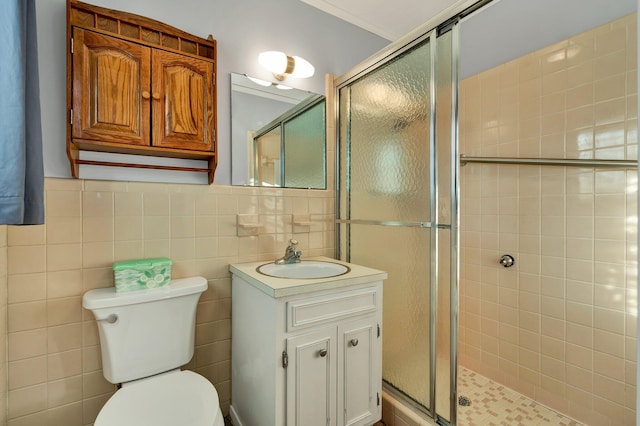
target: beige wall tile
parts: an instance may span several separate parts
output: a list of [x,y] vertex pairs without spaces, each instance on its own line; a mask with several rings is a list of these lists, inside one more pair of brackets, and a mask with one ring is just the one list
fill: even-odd
[[82,352],[80,349],[76,349],[70,351],[55,353],[48,355],[47,360],[47,378],[49,381],[53,381],[69,377],[76,376],[82,373],[82,367],[83,363]]
[[47,191],[46,196],[46,214],[47,218],[52,217],[80,217],[82,214],[82,192],[78,191]]
[[102,395],[110,393],[115,390],[115,385],[108,382],[104,377],[101,370],[93,372],[85,373],[82,376],[82,395],[84,398],[88,398]]
[[60,380],[49,382],[47,384],[48,408],[58,407],[67,404],[73,403],[81,400],[83,396],[83,386],[82,375],[71,377]]
[[[84,243],[82,246],[82,268],[96,268],[113,266],[112,265],[114,258],[114,245],[112,240],[108,242],[96,242]],[[71,270],[76,268],[67,268]]]
[[76,402],[71,404],[66,405],[47,410],[47,417],[48,425],[53,426],[65,424],[67,426],[79,426],[83,425],[82,410],[82,402]]
[[48,272],[46,276],[46,289],[48,299],[73,296],[75,296],[82,294],[82,273],[80,269],[73,270],[57,271]]
[[143,236],[143,220],[142,216],[116,216],[114,219],[114,234],[113,238],[117,241],[142,240]]
[[47,347],[49,353],[53,353],[66,351],[81,348],[83,344],[83,333],[82,324],[78,323],[50,327],[46,330],[48,331],[47,338]]
[[45,225],[35,225],[31,226],[7,226],[8,236],[7,244],[11,246],[22,245],[40,245],[46,243],[46,229]]
[[143,212],[143,193],[139,192],[115,192],[114,197],[114,216],[142,216]]
[[88,217],[84,215],[83,220],[83,242],[114,241],[114,220],[113,216]]
[[45,299],[47,295],[46,290],[46,273],[38,273],[36,274],[27,274],[9,275],[7,278],[7,283],[8,287],[7,292],[7,302],[11,304],[12,303],[34,301]]
[[47,243],[50,244],[75,243],[80,243],[82,240],[82,221],[80,216],[74,217],[63,217],[49,216],[46,218],[47,224],[46,233]]
[[150,240],[171,239],[171,221],[170,217],[166,216],[145,216],[143,222],[143,235],[145,240]]
[[[80,297],[87,289],[113,285],[111,266],[112,260],[138,254],[174,255],[177,275],[193,274],[199,258],[213,280],[199,315],[201,321],[214,321],[199,324],[199,365],[212,379],[220,382],[219,393],[224,406],[228,407],[230,396],[230,284],[228,263],[235,261],[238,244],[235,221],[238,206],[244,209],[259,208],[275,212],[292,212],[294,203],[286,203],[278,191],[251,190],[253,195],[239,197],[223,190],[217,192],[225,197],[221,206],[216,195],[193,195],[164,193],[156,187],[133,193],[122,192],[128,186],[94,182],[84,191],[58,190],[58,194],[47,194],[50,201],[48,228],[41,227],[37,233],[20,235],[14,231],[8,248],[10,263],[7,267],[11,280],[8,311],[12,390],[31,389],[32,383],[49,380],[46,386],[37,388],[42,398],[22,405],[21,393],[12,393],[11,412],[22,422],[55,422],[67,413],[72,423],[90,423],[113,390],[113,385],[103,380],[97,330],[91,313],[82,310]],[[256,252],[273,257],[276,240],[272,235],[255,241]],[[220,224],[218,210],[229,213],[230,223],[222,228],[224,252],[218,253],[218,228]],[[318,250],[323,250],[325,242],[333,243],[333,238],[322,238],[322,233],[333,229],[318,223],[314,242]],[[313,208],[319,215],[334,205],[320,197],[311,202]],[[284,230],[283,216],[274,216],[272,231]],[[282,246],[289,237],[282,234],[277,239]],[[196,219],[195,213],[212,215]],[[306,245],[310,245],[307,236],[301,236]],[[304,195],[305,191],[294,191],[295,194]]]
[[8,414],[9,418],[13,418],[35,413],[47,408],[47,387],[46,383],[25,387],[8,392]]
[[83,245],[79,243],[74,243],[72,244],[51,244],[46,246],[47,264],[47,270],[51,271],[76,270],[82,268],[82,253]]
[[47,380],[47,364],[45,356],[41,356],[17,361],[9,362],[8,369],[8,389],[13,390],[46,382]]
[[100,347],[98,346],[85,346],[82,350],[82,372],[90,372],[102,369],[102,363]]
[[[8,420],[8,426],[39,426],[48,425],[48,411],[42,411],[37,413],[30,415],[23,416],[16,418]],[[5,416],[7,414],[5,409]]]
[[68,297],[70,298],[51,299],[47,301],[47,326],[57,326],[67,324],[80,322],[82,318],[82,304],[81,297]]
[[145,193],[143,195],[143,212],[144,216],[169,216],[171,204],[170,203],[170,197],[168,193],[156,192]]
[[8,306],[7,316],[8,333],[30,330],[45,327],[46,325],[46,301],[37,301],[33,302],[15,303]]
[[43,355],[47,353],[47,328],[40,328],[38,329],[19,332],[12,332],[8,333],[8,360],[11,361],[18,360]]
[[113,216],[114,212],[114,203],[113,199],[114,197],[112,192],[88,192],[86,191],[82,193],[82,213],[83,217],[96,217]]
[[114,244],[114,261],[128,260],[133,259],[139,259],[144,257],[144,245],[143,241],[116,241]]
[[18,274],[44,272],[46,269],[46,245],[31,245],[29,246],[14,246],[8,247],[7,254],[7,270],[8,274]]

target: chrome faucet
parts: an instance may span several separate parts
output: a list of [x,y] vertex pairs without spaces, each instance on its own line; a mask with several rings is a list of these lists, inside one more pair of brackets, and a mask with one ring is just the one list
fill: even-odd
[[297,250],[298,241],[294,239],[290,239],[289,244],[286,249],[285,254],[283,257],[276,260],[274,264],[289,264],[298,263],[302,260],[300,258],[302,254],[301,250]]

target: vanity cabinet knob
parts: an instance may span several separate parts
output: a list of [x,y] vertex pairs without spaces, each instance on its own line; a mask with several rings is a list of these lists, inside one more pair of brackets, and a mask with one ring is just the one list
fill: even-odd
[[350,340],[350,344],[355,347],[356,346],[357,346],[359,342],[357,338],[355,338]]
[[142,94],[142,98],[145,99],[150,99],[151,95],[150,92],[146,91],[143,91]]
[[159,100],[161,99],[161,95],[157,92],[154,92],[153,95],[152,94],[154,100]]
[[327,350],[325,349],[321,349],[318,353],[320,357],[326,357],[327,353]]

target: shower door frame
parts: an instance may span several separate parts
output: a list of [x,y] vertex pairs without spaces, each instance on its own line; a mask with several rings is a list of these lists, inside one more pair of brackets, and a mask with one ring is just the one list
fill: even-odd
[[[459,208],[459,174],[460,162],[458,128],[458,105],[459,21],[494,0],[460,0],[451,7],[365,61],[334,81],[335,116],[336,164],[335,182],[336,200],[335,204],[336,224],[344,224],[348,235],[351,223],[390,226],[417,226],[430,229],[430,312],[429,337],[430,405],[427,411],[421,405],[385,384],[385,389],[399,395],[405,402],[439,422],[448,423],[453,426],[457,425],[457,389],[459,277],[459,238],[460,213]],[[341,139],[340,106],[340,90],[426,41],[430,43],[430,130],[430,222],[406,223],[402,222],[364,221],[341,219],[340,168],[340,153],[339,144]],[[451,91],[450,180],[450,225],[437,224],[437,203],[438,199],[436,175],[437,156],[435,135],[436,121],[436,92],[437,36],[448,31],[452,31],[451,72]],[[438,229],[450,229],[450,235],[450,302],[449,307],[450,363],[449,422],[436,413],[437,309],[438,297],[437,274],[438,256],[437,233]],[[341,227],[336,225],[336,256],[341,257]],[[345,176],[346,193],[350,194],[350,176]],[[345,252],[347,262],[350,258],[349,247],[347,244]],[[349,212],[349,198],[346,199],[346,207]],[[347,168],[349,160],[347,155]]]
[[[350,224],[407,227],[429,228],[430,264],[429,290],[431,303],[429,310],[429,369],[430,373],[429,394],[429,407],[427,413],[431,418],[436,418],[435,408],[436,384],[435,380],[436,370],[436,342],[437,310],[434,306],[437,302],[437,284],[437,267],[438,263],[437,248],[437,229],[436,225],[437,207],[436,164],[435,133],[435,42],[437,30],[435,29],[409,43],[385,58],[374,66],[344,83],[337,86],[337,128],[339,134],[341,126],[339,117],[340,111],[340,90],[362,77],[426,42],[429,44],[429,98],[429,150],[430,210],[428,222],[356,220],[352,220],[350,216],[350,199],[347,194],[345,209],[349,212],[346,220],[339,219],[340,203],[340,149],[336,149],[336,190],[337,194],[336,209],[337,223],[342,223],[346,225],[346,234],[350,235]],[[384,383],[384,389],[404,399],[405,394]],[[424,407],[409,397],[406,402],[424,413]],[[345,176],[346,193],[351,194],[350,175]],[[345,247],[346,260],[350,262],[350,244]],[[346,155],[346,169],[350,169],[350,155]],[[340,228],[336,227],[336,241],[340,241]],[[337,254],[340,258],[340,244],[337,244]],[[346,107],[350,110],[350,99]],[[350,92],[345,95],[350,98]]]

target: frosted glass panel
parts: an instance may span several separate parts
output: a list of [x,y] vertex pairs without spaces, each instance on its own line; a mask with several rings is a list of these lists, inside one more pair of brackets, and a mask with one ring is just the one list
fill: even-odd
[[410,227],[392,227],[365,225],[350,225],[351,261],[357,264],[368,265],[388,272],[388,279],[384,282],[383,297],[383,377],[385,381],[410,396],[425,407],[429,406],[430,391],[429,352],[429,328],[430,314],[429,281],[430,267],[429,229]]
[[281,154],[281,143],[280,128],[278,127],[259,137],[255,141],[257,154],[256,169],[255,176],[260,186],[281,186]]
[[325,188],[325,164],[325,102],[323,101],[284,123],[284,156],[286,160],[285,165],[284,186],[295,188]]
[[429,204],[429,109],[430,105],[429,96],[430,70],[429,63],[429,44],[423,44],[350,85],[350,119],[348,131],[351,139],[347,148],[350,161],[349,173],[351,178],[350,219],[365,220],[428,221],[430,213]]
[[[350,220],[370,220],[386,222],[430,222],[430,90],[429,45],[425,42],[340,90],[340,196],[340,218]],[[383,315],[383,380],[426,408],[430,407],[430,264],[430,229],[417,227],[368,225],[352,223],[341,227],[341,250],[346,250],[351,262],[377,268],[389,272],[384,286]]]

